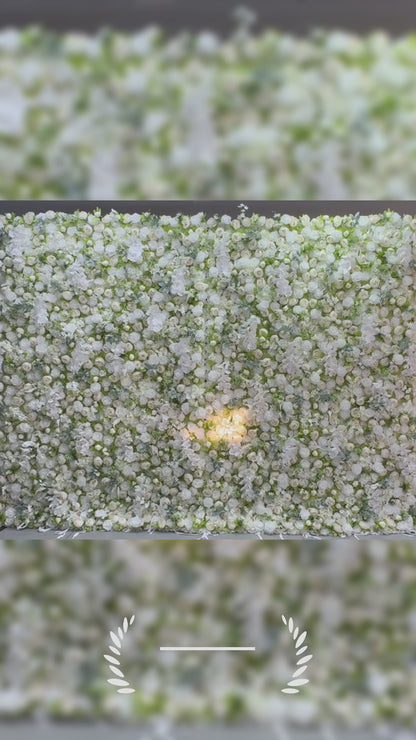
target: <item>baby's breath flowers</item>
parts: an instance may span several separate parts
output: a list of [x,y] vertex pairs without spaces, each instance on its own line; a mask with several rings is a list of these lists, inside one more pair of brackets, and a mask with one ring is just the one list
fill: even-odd
[[114,198],[149,199],[194,198],[318,199],[379,198],[408,199],[416,197],[416,158],[414,140],[416,81],[415,73],[416,57],[414,33],[395,39],[379,31],[362,36],[340,31],[315,30],[301,39],[273,28],[259,34],[238,31],[225,40],[209,32],[189,33],[167,38],[160,28],[148,28],[131,34],[105,30],[95,34],[53,33],[44,29],[32,27],[0,31],[0,199],[72,198],[93,200]]
[[0,386],[0,522],[5,525],[81,529],[113,529],[341,535],[366,532],[410,532],[415,530],[416,418],[415,408],[416,358],[416,219],[390,212],[366,216],[307,217],[249,215],[243,206],[238,217],[194,215],[158,216],[151,213],[84,212],[0,216],[0,278],[2,297],[0,320],[1,377]]

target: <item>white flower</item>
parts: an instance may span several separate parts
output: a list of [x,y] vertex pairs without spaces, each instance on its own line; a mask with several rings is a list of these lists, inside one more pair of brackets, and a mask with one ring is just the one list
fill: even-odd
[[25,707],[26,703],[25,693],[20,689],[9,688],[9,689],[0,691],[0,711],[6,714],[12,714],[20,711]]
[[21,90],[10,81],[0,79],[0,134],[17,138],[24,132],[24,124],[27,107],[27,101],[22,90]]
[[167,318],[167,314],[165,311],[161,311],[157,305],[152,305],[147,314],[148,318],[148,327],[151,331],[158,332],[162,329],[165,323]]
[[129,245],[127,253],[127,259],[131,261],[139,263],[142,259],[142,256],[144,248],[144,244],[139,241],[135,241]]
[[183,268],[174,271],[172,276],[171,293],[174,295],[179,295],[181,296],[185,294],[185,272]]
[[89,285],[89,281],[87,280],[85,272],[81,264],[81,260],[79,258],[74,261],[74,263],[67,268],[66,273],[69,283],[75,287],[83,290],[87,289]]

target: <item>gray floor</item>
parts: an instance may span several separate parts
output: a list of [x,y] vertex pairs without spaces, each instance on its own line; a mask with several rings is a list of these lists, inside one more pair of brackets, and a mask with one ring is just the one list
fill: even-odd
[[408,740],[415,740],[416,736],[413,732],[406,732],[402,734],[395,728],[391,728],[391,732],[384,734],[369,730],[313,730],[309,731],[299,730],[275,729],[254,726],[248,727],[192,726],[159,731],[140,726],[127,728],[106,724],[95,724],[91,725],[78,723],[56,724],[39,724],[27,722],[0,723],[0,736],[6,740],[81,740],[139,740],[379,740],[389,738]]
[[252,534],[230,534],[226,533],[217,535],[185,534],[178,532],[167,533],[151,532],[96,531],[90,532],[77,532],[69,530],[62,531],[54,530],[40,531],[28,528],[18,530],[10,528],[2,528],[0,532],[0,540],[30,540],[57,539],[104,540],[125,539],[148,540],[175,540],[179,539],[200,540],[206,539],[251,540],[261,539],[266,540],[329,540],[327,539],[347,541],[354,539],[359,541],[371,539],[384,540],[416,539],[416,533],[380,534],[356,535],[349,537],[326,537],[287,535],[264,536],[260,537]]

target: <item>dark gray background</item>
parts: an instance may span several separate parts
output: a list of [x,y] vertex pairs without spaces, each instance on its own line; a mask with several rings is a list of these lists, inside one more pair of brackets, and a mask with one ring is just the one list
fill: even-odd
[[[179,213],[194,214],[202,211],[209,215],[220,214],[225,214],[236,217],[240,210],[241,200],[176,200],[160,201],[108,200],[92,201],[88,200],[18,201],[0,201],[0,213],[6,213],[10,212],[20,215],[30,211],[38,213],[50,210],[71,213],[79,209],[90,212],[98,206],[103,213],[108,213],[113,208],[120,212],[129,213],[138,213],[148,211],[161,215],[175,215]],[[416,201],[391,201],[385,200],[371,201],[325,200],[305,201],[280,201],[249,200],[243,201],[248,207],[248,215],[254,212],[267,216],[272,216],[276,213],[293,215],[298,216],[307,214],[312,217],[324,214],[333,215],[355,214],[359,212],[363,214],[370,214],[379,213],[389,209],[402,214],[416,215]]]
[[66,2],[59,0],[0,0],[0,25],[24,25],[30,23],[41,23],[53,29],[72,29],[90,31],[105,26],[128,30],[151,24],[163,25],[170,33],[187,29],[214,29],[222,35],[229,33],[234,26],[233,11],[243,5],[256,11],[258,19],[255,29],[272,26],[298,33],[306,33],[311,27],[341,28],[361,33],[377,28],[385,29],[394,34],[403,34],[416,27],[416,13],[415,0],[211,0],[204,2],[197,0],[73,0]]

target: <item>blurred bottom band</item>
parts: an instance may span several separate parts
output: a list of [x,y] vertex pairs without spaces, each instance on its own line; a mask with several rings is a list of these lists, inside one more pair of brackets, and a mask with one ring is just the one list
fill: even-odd
[[[114,723],[136,730],[115,731],[122,738],[154,739],[175,737],[188,739],[191,727],[198,737],[236,737],[267,737],[270,728],[278,740],[349,737],[412,738],[415,729],[416,681],[416,550],[412,541],[254,541],[208,541],[0,541],[0,731],[4,721],[4,737],[11,740],[40,732],[45,740],[50,732],[65,740],[81,721],[85,738],[108,737]],[[299,655],[295,650],[298,638],[302,643],[303,657],[311,655],[294,696],[282,693],[297,670]],[[254,652],[220,652],[177,651],[189,646],[254,647]],[[165,723],[150,735],[140,728],[155,721]],[[33,722],[70,722],[53,730],[49,724],[29,724]],[[135,691],[121,696],[117,688],[126,684]],[[390,730],[392,725],[407,728],[402,736]],[[160,651],[170,645],[177,650]]]
[[316,728],[310,731],[290,730],[286,727],[273,727],[245,725],[234,727],[216,725],[209,727],[200,725],[189,727],[181,727],[165,726],[161,727],[141,726],[130,728],[98,724],[94,725],[70,724],[37,725],[36,723],[0,724],[0,731],[7,740],[80,740],[112,740],[116,737],[120,740],[251,740],[320,740],[381,740],[391,738],[398,740],[414,740],[416,733],[395,727],[379,731],[369,729],[360,731],[354,730],[339,729],[325,725]]

